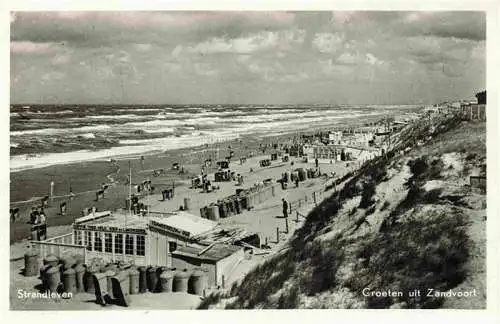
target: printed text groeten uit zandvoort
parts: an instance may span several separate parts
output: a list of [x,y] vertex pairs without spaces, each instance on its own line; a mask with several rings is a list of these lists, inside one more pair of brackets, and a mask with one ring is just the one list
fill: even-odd
[[[408,297],[420,297],[424,296],[429,297],[477,297],[476,288],[468,291],[455,291],[457,290],[440,291],[430,288],[427,289],[422,291],[418,289],[413,290],[408,292]],[[369,288],[365,288],[361,291],[364,297],[400,297],[404,296],[403,291],[383,290],[372,290]]]

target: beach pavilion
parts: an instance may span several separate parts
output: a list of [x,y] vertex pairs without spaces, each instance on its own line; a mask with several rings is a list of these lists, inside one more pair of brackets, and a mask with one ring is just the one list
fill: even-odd
[[207,239],[212,233],[227,232],[220,228],[217,222],[202,218],[183,211],[158,214],[154,216],[144,216],[131,214],[123,210],[118,210],[113,212],[107,211],[93,213],[75,220],[71,233],[41,241],[30,241],[37,246],[41,256],[44,257],[49,254],[54,254],[60,258],[69,256],[80,257],[86,263],[90,263],[94,258],[107,262],[120,262],[133,264],[139,266],[164,266],[170,268],[185,269],[204,268],[208,273],[208,283],[213,286],[221,285],[233,269],[244,257],[243,247],[233,244],[234,240],[228,240],[228,235],[218,236],[218,239]]

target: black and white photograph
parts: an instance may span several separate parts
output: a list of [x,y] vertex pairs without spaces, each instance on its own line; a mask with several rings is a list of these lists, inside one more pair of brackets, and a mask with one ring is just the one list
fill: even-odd
[[8,125],[9,135],[9,303],[11,311],[203,310],[266,309],[435,309],[486,310],[487,300],[487,125],[492,108],[487,102],[486,35],[487,15],[486,11],[322,10],[178,10],[124,11],[117,7],[112,11],[24,10],[10,12],[10,88]]

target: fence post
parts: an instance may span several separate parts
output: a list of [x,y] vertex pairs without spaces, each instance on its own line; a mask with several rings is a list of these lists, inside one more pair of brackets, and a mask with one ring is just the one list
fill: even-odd
[[299,213],[300,212],[296,211],[296,222],[299,222]]
[[276,227],[276,242],[279,243],[279,227]]
[[289,232],[289,227],[288,218],[285,218],[286,232],[287,235]]

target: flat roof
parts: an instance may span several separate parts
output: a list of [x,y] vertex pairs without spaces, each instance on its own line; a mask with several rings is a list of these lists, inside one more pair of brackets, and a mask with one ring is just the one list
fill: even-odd
[[202,260],[217,261],[221,260],[243,249],[243,247],[232,245],[217,243],[201,255],[197,255],[207,247],[203,246],[198,247],[190,246],[178,246],[177,250],[171,253],[175,256],[185,256],[193,258]]
[[158,223],[179,229],[190,233],[191,236],[195,236],[209,231],[213,229],[218,223],[198,216],[193,215],[184,211],[180,211],[169,217],[149,217],[149,219]]
[[97,212],[88,214],[90,215],[80,217],[75,220],[75,223],[82,223],[98,219],[99,218],[105,217],[110,215],[112,213],[109,211],[105,211],[101,212]]
[[129,215],[128,211],[117,210],[112,212],[108,211],[95,213],[79,218],[75,221],[74,225],[78,227],[86,227],[100,229],[108,228],[110,230],[117,229],[131,229],[146,230],[151,221],[177,229],[189,233],[189,236],[194,236],[208,232],[215,228],[218,224],[216,222],[193,215],[183,211],[172,213],[168,213],[169,216],[158,217],[154,216],[149,216]]
[[79,218],[75,221],[75,225],[81,225],[97,227],[109,227],[125,229],[147,229],[147,225],[149,221],[147,217],[138,216],[133,214],[131,215],[126,211],[121,211],[119,210],[111,212],[109,211],[92,214]]

